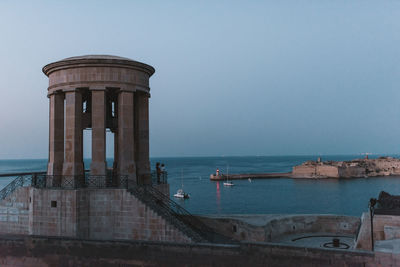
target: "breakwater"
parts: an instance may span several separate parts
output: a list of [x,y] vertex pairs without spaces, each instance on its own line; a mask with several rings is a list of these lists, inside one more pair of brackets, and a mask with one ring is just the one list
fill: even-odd
[[287,172],[289,173],[270,173],[250,174],[231,174],[227,175],[223,174],[218,175],[212,174],[210,176],[210,180],[214,181],[233,180],[253,179],[258,179],[277,178],[291,178],[292,172]]

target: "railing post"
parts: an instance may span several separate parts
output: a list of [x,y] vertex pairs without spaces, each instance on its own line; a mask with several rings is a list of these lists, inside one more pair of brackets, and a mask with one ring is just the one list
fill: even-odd
[[378,201],[374,198],[371,198],[370,200],[369,207],[370,213],[371,235],[371,251],[374,251],[374,241],[373,224],[374,208],[377,202]]
[[36,186],[37,182],[37,174],[32,174],[32,180],[31,184],[32,186]]

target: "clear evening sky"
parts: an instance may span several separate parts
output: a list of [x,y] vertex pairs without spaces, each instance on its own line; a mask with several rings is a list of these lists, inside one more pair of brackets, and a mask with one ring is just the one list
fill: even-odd
[[[48,151],[48,101],[46,94],[48,79],[40,70],[45,64],[68,57],[89,54],[108,54],[131,58],[155,66],[156,72],[150,80],[151,91],[150,108],[150,156],[269,155],[385,153],[400,153],[400,1],[333,1],[329,0],[279,1],[6,1],[0,1],[0,159],[17,158],[46,158]],[[90,140],[86,132],[85,139],[85,157],[89,154]],[[108,155],[113,155],[109,146]]]

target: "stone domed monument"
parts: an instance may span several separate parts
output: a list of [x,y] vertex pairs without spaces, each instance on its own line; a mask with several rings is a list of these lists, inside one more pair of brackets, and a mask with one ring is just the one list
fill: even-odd
[[106,150],[106,128],[114,134],[114,161],[112,174],[122,176],[127,176],[130,182],[140,184],[150,184],[149,149],[149,133],[148,102],[150,95],[149,79],[155,72],[154,68],[146,64],[126,58],[107,55],[88,55],[68,58],[51,63],[43,67],[44,74],[49,77],[48,96],[50,100],[50,110],[49,157],[47,173],[49,177],[47,183],[55,183],[54,177],[60,177],[62,184],[75,184],[84,173],[83,152],[83,130],[92,128],[92,161],[90,167],[90,176],[107,176]]

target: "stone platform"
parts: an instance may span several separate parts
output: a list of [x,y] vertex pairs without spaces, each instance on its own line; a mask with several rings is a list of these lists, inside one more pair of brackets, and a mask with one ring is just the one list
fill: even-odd
[[0,234],[13,234],[34,235],[67,237],[102,240],[118,239],[187,242],[192,242],[190,238],[178,228],[170,223],[158,213],[125,189],[77,189],[73,190],[61,189],[38,189],[30,186],[28,187],[20,187],[6,198],[0,202]]

